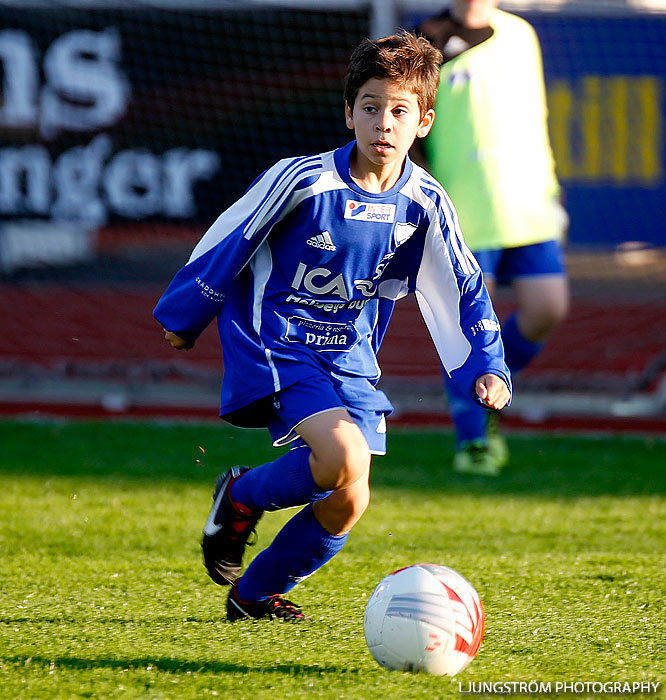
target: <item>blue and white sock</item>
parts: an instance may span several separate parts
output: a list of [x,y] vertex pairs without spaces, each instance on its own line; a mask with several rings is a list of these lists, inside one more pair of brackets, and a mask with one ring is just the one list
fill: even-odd
[[266,600],[270,595],[286,593],[302,580],[315,572],[342,550],[347,540],[348,534],[332,535],[315,519],[311,503],[286,523],[277,535],[269,547],[255,557],[246,571],[238,581],[236,587],[239,598],[244,601]]
[[231,499],[254,511],[266,510],[270,511],[307,504],[325,497],[331,492],[320,488],[314,480],[309,463],[310,448],[306,446],[293,449],[275,460],[250,470],[232,483],[230,490]]

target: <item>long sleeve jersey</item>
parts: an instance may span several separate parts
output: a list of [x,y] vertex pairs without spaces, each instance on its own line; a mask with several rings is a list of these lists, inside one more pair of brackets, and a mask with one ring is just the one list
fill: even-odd
[[350,158],[355,141],[339,149],[312,156],[283,159],[256,179],[242,198],[221,214],[195,247],[187,264],[177,273],[155,308],[154,315],[164,328],[192,341],[216,318],[222,347],[224,368],[220,414],[232,412],[318,372],[326,372],[347,389],[347,401],[363,395],[364,406],[373,408],[371,396],[377,395],[375,410],[387,410],[382,393],[373,389],[381,375],[376,357],[397,299],[413,292],[445,370],[473,396],[474,381],[490,371],[510,385],[510,373],[505,363],[499,325],[478,266],[462,238],[454,208],[441,186],[424,170],[407,159],[401,177],[390,191],[367,193],[350,176]]

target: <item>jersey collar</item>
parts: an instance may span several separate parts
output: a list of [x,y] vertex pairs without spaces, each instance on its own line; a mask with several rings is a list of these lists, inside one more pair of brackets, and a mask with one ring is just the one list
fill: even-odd
[[335,167],[339,176],[347,185],[352,190],[357,193],[369,198],[380,199],[393,196],[399,192],[407,182],[411,176],[413,169],[412,161],[407,155],[402,174],[392,188],[386,191],[379,193],[371,193],[361,188],[352,178],[350,172],[350,158],[353,150],[356,145],[356,141],[354,140],[334,152],[334,159]]

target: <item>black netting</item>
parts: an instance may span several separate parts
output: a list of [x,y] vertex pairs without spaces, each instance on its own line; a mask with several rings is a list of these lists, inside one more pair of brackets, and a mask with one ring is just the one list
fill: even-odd
[[[217,385],[220,372],[219,350],[212,330],[186,358],[175,356],[162,340],[150,313],[158,295],[208,225],[266,168],[282,157],[319,152],[344,144],[350,137],[343,119],[342,83],[350,51],[371,28],[370,10],[302,10],[273,7],[238,8],[239,3],[216,10],[162,9],[156,2],[111,9],[74,8],[53,1],[41,9],[0,4],[0,312],[0,404],[27,399],[105,402],[115,410],[140,402],[164,380]],[[608,387],[616,393],[658,388],[664,365],[665,234],[666,180],[665,176],[666,22],[665,15],[586,16],[549,12],[527,14],[542,43],[554,151],[571,221],[568,261],[574,295],[571,315],[521,381],[541,394]],[[408,302],[399,310],[381,357],[386,379],[405,377],[410,395],[421,390],[411,381],[417,377],[441,392],[437,361],[415,307]],[[423,15],[405,2],[402,24],[413,27]],[[180,395],[182,402],[201,405],[202,397]],[[416,342],[422,351],[417,358],[409,350]],[[107,382],[99,392],[93,381]]]
[[[368,31],[368,13],[274,9],[203,11],[152,9],[103,10],[58,8],[55,3],[48,9],[0,8],[0,52],[5,98],[0,117],[0,216],[17,230],[35,230],[34,221],[56,222],[92,230],[124,230],[149,222],[157,233],[167,225],[205,227],[247,188],[257,175],[281,157],[319,152],[342,145],[350,136],[343,119],[342,83],[349,52]],[[31,267],[30,261],[11,260],[11,235],[0,268],[7,274]],[[142,227],[142,235],[150,235],[151,227]]]

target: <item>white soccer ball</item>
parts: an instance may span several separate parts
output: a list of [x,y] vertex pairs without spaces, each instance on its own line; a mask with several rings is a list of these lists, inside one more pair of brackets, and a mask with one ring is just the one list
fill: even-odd
[[454,676],[465,669],[478,652],[484,633],[484,611],[478,593],[464,577],[451,568],[430,564],[420,564],[406,567],[386,576],[376,587],[366,606],[364,617],[365,638],[370,651],[377,662],[388,669],[408,671],[424,671],[430,674]]

